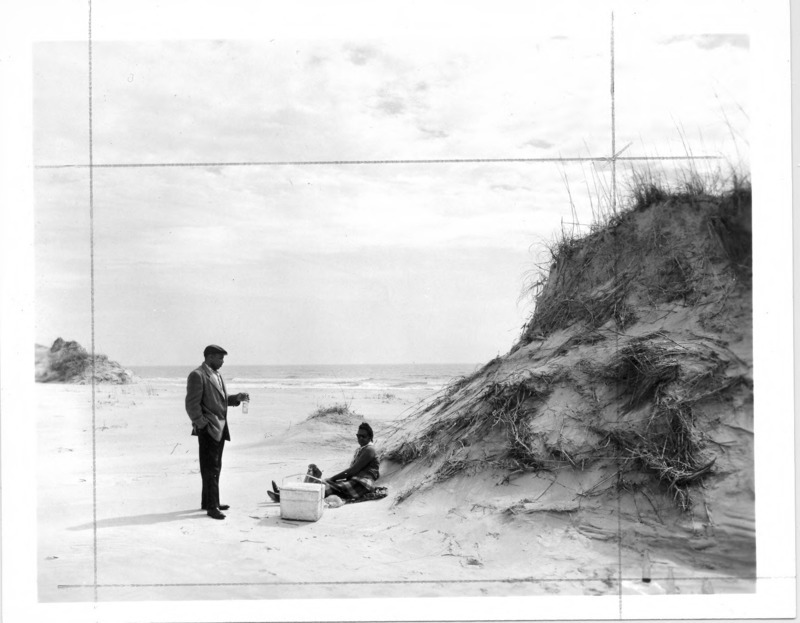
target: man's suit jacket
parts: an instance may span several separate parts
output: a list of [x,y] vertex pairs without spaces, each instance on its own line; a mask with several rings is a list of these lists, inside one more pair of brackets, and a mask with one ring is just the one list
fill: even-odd
[[221,388],[212,377],[213,372],[207,365],[203,364],[189,374],[187,381],[187,392],[185,402],[185,407],[193,426],[193,434],[198,434],[198,430],[206,430],[217,442],[224,438],[230,440],[226,419],[228,406],[237,406],[241,403],[236,397],[227,395],[224,383],[219,376]]

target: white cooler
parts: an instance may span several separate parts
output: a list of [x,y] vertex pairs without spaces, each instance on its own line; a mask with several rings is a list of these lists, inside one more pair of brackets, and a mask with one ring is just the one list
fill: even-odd
[[284,482],[280,490],[280,500],[281,518],[286,519],[308,521],[316,521],[320,519],[323,513],[324,505],[324,495],[325,485],[318,483],[290,482]]

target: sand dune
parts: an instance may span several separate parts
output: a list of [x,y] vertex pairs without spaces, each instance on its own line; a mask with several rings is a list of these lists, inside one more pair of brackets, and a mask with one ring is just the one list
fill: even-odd
[[[44,602],[186,600],[453,597],[694,595],[755,592],[755,513],[753,477],[752,322],[746,242],[750,205],[736,204],[738,221],[720,219],[720,205],[744,198],[727,196],[700,204],[667,202],[656,216],[645,208],[582,241],[563,241],[532,318],[515,349],[434,395],[420,389],[392,393],[354,388],[348,398],[353,415],[311,417],[322,405],[338,403],[342,396],[329,389],[252,389],[249,414],[231,409],[231,442],[226,445],[221,482],[222,502],[232,505],[225,522],[212,521],[201,510],[197,449],[184,408],[183,387],[167,384],[98,385],[93,397],[91,386],[37,384],[39,599]],[[287,521],[265,495],[271,481],[303,473],[311,461],[328,473],[349,465],[360,419],[371,422],[383,458],[380,484],[390,487],[388,498],[327,509],[318,522]],[[609,270],[626,278],[609,281]],[[734,237],[720,242],[720,231]]]

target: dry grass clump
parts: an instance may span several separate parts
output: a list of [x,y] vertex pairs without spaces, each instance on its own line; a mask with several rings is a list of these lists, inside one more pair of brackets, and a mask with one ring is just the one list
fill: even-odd
[[[660,302],[682,301],[693,306],[712,286],[702,282],[709,274],[718,275],[710,266],[724,260],[739,278],[750,276],[751,254],[750,183],[748,177],[735,173],[726,176],[719,172],[702,175],[691,169],[677,176],[677,182],[667,183],[664,176],[658,176],[646,169],[631,172],[627,197],[621,210],[592,225],[587,235],[562,230],[558,239],[549,246],[550,260],[540,266],[527,286],[525,296],[532,298],[535,305],[533,314],[523,329],[517,348],[578,323],[584,323],[588,329],[598,328],[613,318],[617,330],[622,331],[637,321],[634,302],[641,292]],[[681,206],[693,206],[686,227],[693,227],[697,221],[707,228],[707,237],[686,236],[679,223],[671,221],[672,215],[682,211]],[[659,226],[639,231],[633,222],[635,214],[652,209],[656,211],[650,221]],[[687,247],[689,238],[695,243],[691,248]]]
[[[668,184],[663,176],[656,176],[649,169],[632,172],[629,193],[628,210],[641,211],[655,205],[681,203],[696,205],[702,201],[715,203],[715,209],[705,218],[709,236],[714,241],[738,277],[749,277],[751,273],[752,249],[752,233],[751,218],[752,188],[749,176],[734,169],[726,173],[719,169],[710,173],[702,174],[692,168],[678,174],[678,181],[673,184]],[[679,270],[684,271],[687,265],[684,261]]]
[[647,179],[643,177],[637,178],[635,173],[629,191],[629,198],[628,200],[630,208],[635,211],[641,211],[652,205],[664,202],[671,196],[670,192],[664,188],[664,186],[653,179]]
[[403,465],[409,464],[427,453],[432,444],[431,438],[435,433],[434,429],[430,428],[414,439],[404,439],[395,446],[384,451],[382,458],[391,461],[397,462]]
[[668,396],[686,403],[695,403],[728,389],[742,382],[742,377],[725,375],[730,359],[723,359],[716,349],[724,349],[722,345],[711,346],[712,342],[706,339],[699,339],[678,343],[659,331],[631,340],[619,349],[607,367],[599,371],[604,378],[618,384],[622,395],[628,397],[623,406],[627,410],[632,410],[648,402],[657,403]]
[[325,418],[330,416],[343,415],[348,415],[351,413],[349,404],[343,403],[337,403],[329,406],[319,406],[309,417],[309,419]]
[[[544,375],[538,375],[489,383],[477,394],[458,409],[442,409],[437,417],[427,423],[415,437],[403,439],[385,452],[384,458],[404,464],[423,458],[447,457],[439,470],[437,478],[448,478],[476,462],[459,457],[454,453],[484,439],[493,431],[503,431],[506,438],[505,456],[501,458],[518,466],[534,467],[540,465],[535,455],[532,437],[527,423],[540,403],[548,394],[553,379]],[[486,465],[499,457],[487,458],[476,461]]]
[[571,336],[555,350],[554,354],[558,356],[566,354],[570,352],[575,348],[586,345],[594,345],[607,339],[605,335],[591,328],[590,330],[578,333]]
[[621,260],[623,250],[631,251],[636,242],[633,232],[615,225],[603,230],[597,230],[582,238],[563,235],[561,241],[550,247],[551,261],[548,266],[541,266],[537,280],[528,286],[528,293],[535,301],[534,313],[524,328],[520,344],[525,345],[537,337],[545,337],[558,330],[582,323],[590,330],[598,328],[613,318],[618,328],[628,326],[633,318],[632,310],[625,300],[630,296],[633,274]]
[[658,397],[661,390],[665,385],[678,379],[679,365],[675,359],[673,349],[654,343],[651,336],[645,336],[632,342],[620,349],[606,373],[607,377],[617,382],[628,397],[624,408],[630,410]]
[[627,282],[621,279],[620,282],[609,288],[598,293],[583,295],[576,292],[570,297],[555,297],[543,299],[541,307],[537,307],[537,311],[531,324],[545,336],[556,330],[567,327],[577,322],[583,322],[588,330],[593,330],[599,328],[609,320],[613,318],[619,328],[627,326],[635,315],[630,307],[625,304]]
[[440,410],[444,409],[453,403],[458,393],[464,388],[468,386],[477,378],[481,378],[500,363],[500,357],[496,357],[471,374],[455,378],[430,399],[424,408],[417,414],[420,416],[435,410]]
[[646,287],[648,293],[657,301],[668,302],[680,300],[690,304],[696,300],[697,292],[695,281],[695,273],[691,259],[686,257],[683,253],[677,252],[665,257],[658,267],[655,280]]
[[749,280],[752,275],[752,190],[748,179],[745,184],[736,187],[726,194],[716,214],[711,215],[708,220],[708,228],[711,236],[719,246],[738,278]]
[[508,447],[508,458],[520,466],[535,468],[542,466],[534,448],[534,438],[528,423],[549,393],[552,379],[540,375],[512,383],[492,383],[486,389],[480,399],[489,409],[488,415],[493,426],[501,425],[506,432]]
[[[610,431],[606,430],[607,437],[615,446],[622,461],[621,471],[642,470],[654,474],[658,482],[668,490],[683,511],[690,507],[689,486],[711,472],[715,459],[707,457],[704,452],[704,435],[696,424],[695,407],[703,401],[748,382],[741,374],[727,374],[731,355],[719,356],[725,350],[721,345],[703,338],[678,344],[661,333],[654,333],[631,341],[622,348],[602,373],[604,377],[618,383],[625,401],[622,407],[628,411],[651,405],[650,414],[644,423],[639,419],[624,418]],[[602,429],[596,428],[596,432],[603,434]]]
[[434,474],[432,482],[435,483],[445,481],[461,473],[469,471],[476,472],[488,467],[488,462],[477,459],[466,459],[455,456],[450,456],[441,464]]
[[663,170],[656,170],[650,165],[641,165],[630,170],[625,184],[627,192],[623,200],[623,211],[640,211],[655,205],[671,201],[690,203],[706,198],[717,198],[742,192],[749,193],[751,188],[750,177],[730,164],[726,168],[716,167],[701,172],[690,160],[683,168],[673,171],[669,174]]
[[349,403],[334,403],[336,404],[325,406],[319,406],[312,414],[308,416],[307,421],[315,420],[318,421],[323,421],[334,423],[349,423],[362,417],[351,409]]
[[[600,461],[615,465],[617,473],[641,473],[653,486],[664,487],[682,511],[691,508],[690,488],[713,470],[714,458],[706,454],[702,418],[698,421],[704,399],[715,398],[747,381],[738,367],[734,355],[727,350],[723,341],[694,335],[677,342],[661,331],[636,338],[628,338],[608,360],[582,359],[569,370],[550,367],[551,373],[516,372],[499,380],[491,373],[478,384],[463,388],[457,403],[436,413],[413,437],[407,437],[386,453],[386,458],[405,464],[426,458],[434,468],[419,485],[427,487],[460,474],[469,474],[490,468],[505,470],[508,474],[542,470],[567,469],[581,470]],[[555,428],[544,428],[539,418],[547,415],[542,409],[557,387],[574,386],[579,382],[584,384],[577,388],[589,405],[554,422],[567,422],[566,426],[584,428],[586,432],[576,437],[553,435]],[[576,342],[594,343],[598,338],[594,332],[578,335]],[[615,404],[622,408],[613,424],[606,418]],[[609,397],[609,382],[620,390],[616,397]],[[597,392],[602,387],[606,397],[599,401]]]
[[704,455],[702,438],[695,427],[692,407],[689,403],[664,400],[659,402],[643,431],[639,431],[632,428],[619,428],[608,433],[608,437],[620,451],[623,462],[621,470],[642,469],[655,474],[660,484],[668,490],[681,510],[688,510],[691,505],[688,487],[712,471],[715,459],[708,460]]
[[460,410],[454,414],[445,411],[445,417],[438,417],[428,423],[418,435],[412,439],[407,438],[400,441],[398,445],[387,450],[383,458],[403,464],[409,463],[422,457],[429,458],[446,455],[456,445],[461,445],[477,438],[479,432],[488,428],[482,412],[476,408]]

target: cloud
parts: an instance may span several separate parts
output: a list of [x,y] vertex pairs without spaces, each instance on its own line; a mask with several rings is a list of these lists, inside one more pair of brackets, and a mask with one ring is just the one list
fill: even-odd
[[356,65],[361,66],[365,65],[377,58],[379,55],[379,51],[375,48],[371,46],[353,46],[346,48],[347,56],[350,62]]
[[548,141],[541,139],[532,139],[526,142],[521,146],[530,146],[534,147],[538,149],[548,149],[554,146],[554,144]]
[[426,128],[427,127],[418,126],[418,129],[424,134],[426,138],[433,139],[443,139],[448,138],[449,135],[450,134],[440,129]]
[[519,186],[507,184],[495,184],[490,186],[491,190],[496,191],[512,192],[523,191],[530,191],[530,188],[525,186]]
[[321,66],[328,62],[329,62],[329,58],[325,56],[316,54],[311,54],[309,57],[307,62],[310,67],[316,67]]
[[388,115],[395,116],[402,115],[406,110],[406,104],[403,98],[396,94],[383,91],[379,91],[377,98],[377,103],[375,104],[375,108]]
[[[243,328],[271,320],[283,336],[302,336],[303,326],[330,326],[320,307],[336,297],[351,297],[347,308],[330,312],[366,314],[340,329],[343,343],[359,337],[369,322],[399,323],[396,308],[428,309],[419,274],[432,291],[453,283],[452,300],[437,298],[435,306],[451,305],[473,315],[482,313],[474,300],[516,301],[521,263],[537,236],[547,239],[571,209],[562,177],[568,177],[581,224],[590,222],[593,207],[587,194],[595,176],[608,180],[598,164],[482,163],[471,164],[104,168],[94,171],[95,245],[99,300],[114,352],[124,352],[125,328],[141,316],[154,321],[153,343],[176,338],[175,322],[201,318],[204,325],[226,324],[226,313],[239,314]],[[93,52],[95,162],[255,162],[297,160],[431,159],[526,156],[556,149],[565,156],[606,154],[609,140],[607,42],[605,33],[542,43],[539,52],[530,37],[448,39],[279,40],[275,42],[99,42]],[[619,53],[618,146],[647,136],[647,153],[668,154],[675,122],[703,129],[704,148],[713,149],[730,134],[724,123],[714,125],[715,93],[746,94],[739,60],[747,54],[746,35],[708,35],[660,41],[646,32],[647,53]],[[70,309],[80,322],[88,263],[88,171],[39,170],[36,175],[37,313],[48,329]],[[47,44],[36,48],[34,108],[36,163],[84,162],[87,156],[86,49],[77,45]],[[461,293],[465,261],[474,279],[507,280],[504,290]],[[406,330],[380,334],[398,346],[426,327],[408,326]],[[295,351],[288,338],[280,357],[313,360],[316,354]],[[213,299],[198,274],[225,289]],[[485,326],[515,325],[495,315],[481,319]],[[409,305],[382,305],[388,299],[380,288]],[[419,356],[397,348],[390,356],[405,359]],[[76,295],[65,299],[62,284],[75,285]],[[356,355],[367,361],[375,351]]]
[[691,42],[701,49],[710,50],[728,46],[744,49],[749,49],[749,35],[745,34],[703,34],[699,35],[684,35],[676,36],[660,40],[659,42],[665,45],[669,45],[677,43]]

